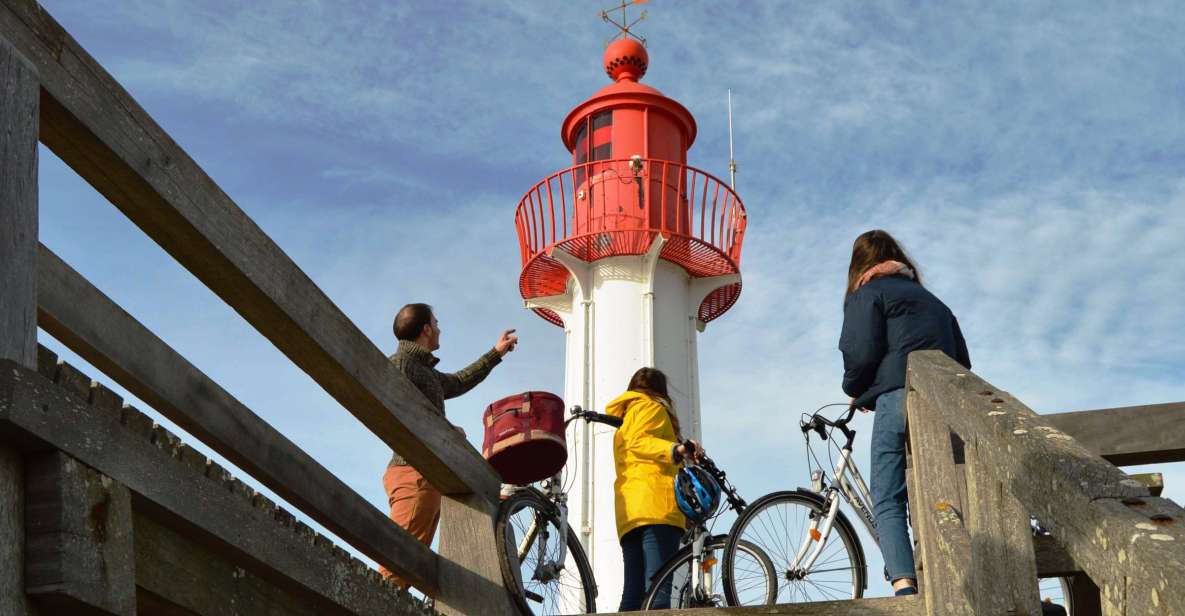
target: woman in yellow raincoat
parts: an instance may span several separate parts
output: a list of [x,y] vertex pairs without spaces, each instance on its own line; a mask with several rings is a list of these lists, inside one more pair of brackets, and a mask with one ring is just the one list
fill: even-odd
[[[674,483],[679,461],[690,451],[698,454],[700,450],[693,440],[684,445],[678,420],[668,393],[666,376],[655,368],[640,368],[631,379],[627,391],[605,407],[607,414],[622,418],[623,422],[614,437],[614,457],[617,477],[615,483],[615,513],[624,562],[624,587],[619,612],[639,610],[651,579],[662,565],[677,551],[687,522],[675,503]],[[669,608],[669,588],[656,597],[655,608]]]

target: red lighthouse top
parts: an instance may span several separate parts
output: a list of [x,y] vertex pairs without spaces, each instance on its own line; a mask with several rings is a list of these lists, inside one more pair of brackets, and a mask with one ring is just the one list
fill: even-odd
[[[746,220],[744,206],[732,189],[714,176],[686,165],[687,152],[697,136],[694,117],[683,105],[639,81],[649,68],[649,56],[643,43],[628,37],[612,42],[604,52],[604,71],[614,81],[574,108],[563,121],[560,137],[573,156],[573,166],[550,176],[528,191],[517,208],[516,221],[523,264],[519,290],[527,301],[568,294],[569,271],[554,257],[557,250],[588,263],[607,257],[645,254],[661,237],[659,257],[681,266],[693,279],[737,275]],[[738,279],[713,290],[701,303],[697,316],[705,323],[723,314],[739,297],[740,283]],[[534,310],[547,320],[562,326],[561,315],[534,302]]]

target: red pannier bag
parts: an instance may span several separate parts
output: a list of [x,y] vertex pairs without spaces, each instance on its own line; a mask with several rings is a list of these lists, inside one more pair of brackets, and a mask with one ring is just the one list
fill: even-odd
[[524,485],[551,477],[562,469],[567,459],[567,453],[564,429],[564,404],[561,398],[548,392],[532,391],[503,398],[489,405],[483,415],[484,432],[483,455],[501,475],[504,482],[509,484]]

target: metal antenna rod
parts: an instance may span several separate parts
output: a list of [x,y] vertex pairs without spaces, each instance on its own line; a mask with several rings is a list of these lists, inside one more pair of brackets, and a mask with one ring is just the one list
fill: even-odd
[[733,140],[733,129],[731,95],[731,89],[728,89],[728,124],[729,146],[729,168],[730,186],[735,192],[735,179],[737,167],[734,157]]

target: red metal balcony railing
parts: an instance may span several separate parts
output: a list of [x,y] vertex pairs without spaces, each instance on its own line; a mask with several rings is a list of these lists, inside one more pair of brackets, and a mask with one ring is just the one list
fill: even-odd
[[[732,189],[713,175],[674,161],[650,159],[621,159],[582,163],[549,176],[526,193],[517,208],[515,219],[523,265],[519,288],[525,299],[564,294],[570,273],[550,255],[556,247],[588,263],[611,256],[644,255],[660,234],[666,239],[659,256],[684,268],[692,277],[707,277],[738,273],[746,219],[745,207]],[[740,282],[715,290],[700,305],[697,316],[706,323],[727,311],[740,295]],[[558,325],[563,321],[551,310],[536,308],[537,314]]]

